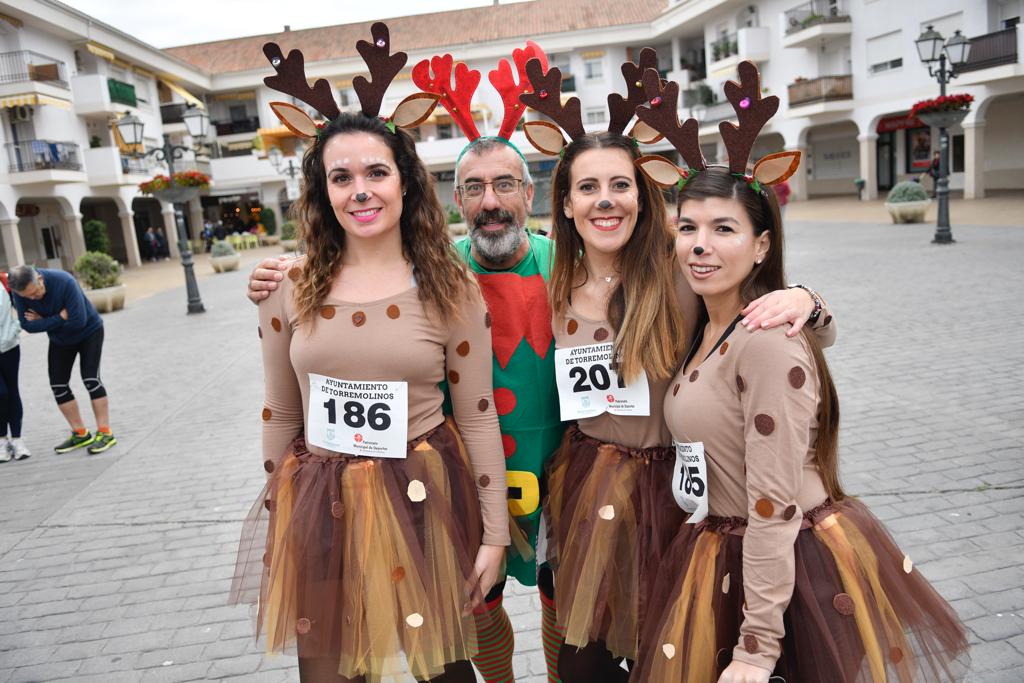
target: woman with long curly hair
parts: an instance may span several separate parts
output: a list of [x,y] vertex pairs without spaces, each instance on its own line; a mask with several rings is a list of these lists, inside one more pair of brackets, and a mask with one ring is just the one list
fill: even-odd
[[[495,582],[509,537],[503,454],[492,394],[489,317],[476,285],[453,251],[433,184],[407,132],[362,113],[341,113],[323,126],[303,159],[304,184],[296,213],[307,254],[291,264],[281,285],[258,309],[266,382],[262,452],[270,479],[247,520],[233,592],[236,601],[259,600],[258,626],[265,632],[269,651],[297,647],[302,681],[359,681],[397,673],[406,665],[418,680],[474,681],[469,658],[477,652],[472,609]],[[455,418],[443,416],[440,381],[449,383]]]

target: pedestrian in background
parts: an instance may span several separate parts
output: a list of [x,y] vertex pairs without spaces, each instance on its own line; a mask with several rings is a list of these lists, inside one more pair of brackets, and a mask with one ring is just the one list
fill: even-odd
[[792,191],[787,181],[785,180],[775,185],[769,187],[775,192],[781,216],[785,217],[785,209],[790,197]]
[[13,458],[19,461],[28,458],[31,454],[21,437],[23,410],[18,384],[18,376],[20,361],[20,349],[19,340],[21,328],[13,309],[8,291],[7,277],[4,273],[1,279],[3,286],[0,290],[0,463],[9,461]]

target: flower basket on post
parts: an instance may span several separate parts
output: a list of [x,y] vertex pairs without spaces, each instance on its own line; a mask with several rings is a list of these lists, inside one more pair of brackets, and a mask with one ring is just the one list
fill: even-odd
[[954,94],[917,102],[911,110],[911,117],[915,116],[928,125],[940,128],[949,128],[961,122],[969,112],[974,98],[969,94]]

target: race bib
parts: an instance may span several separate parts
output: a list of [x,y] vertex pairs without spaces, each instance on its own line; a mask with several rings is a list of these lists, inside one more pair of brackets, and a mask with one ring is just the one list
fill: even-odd
[[309,373],[310,390],[309,394],[307,443],[332,451],[361,456],[392,458],[405,458],[408,438],[408,391],[406,382],[350,381]]
[[703,442],[685,443],[674,442],[676,455],[672,486],[673,495],[680,508],[691,515],[688,519],[688,523],[695,524],[705,519],[708,513],[708,485],[704,447]]
[[555,349],[556,380],[559,396],[561,420],[565,421],[591,417],[607,412],[618,415],[648,416],[650,399],[647,377],[643,372],[633,383],[627,385],[611,366],[613,344],[606,343],[586,346]]

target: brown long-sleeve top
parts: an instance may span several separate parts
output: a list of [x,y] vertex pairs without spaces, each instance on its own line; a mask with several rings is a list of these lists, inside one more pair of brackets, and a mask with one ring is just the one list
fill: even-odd
[[[438,384],[447,376],[456,420],[475,474],[483,519],[483,544],[503,546],[509,544],[504,456],[492,393],[490,320],[481,296],[474,286],[469,289],[458,318],[442,322],[420,302],[416,287],[380,300],[358,304],[327,298],[313,326],[299,322],[294,302],[292,274],[304,263],[299,259],[273,293],[259,307],[259,325],[265,373],[265,405],[263,413],[263,455],[268,471],[283,458],[290,442],[307,428],[310,372],[350,381],[405,381],[408,388],[408,436],[410,440],[443,423],[442,397]],[[310,452],[324,456],[337,455],[307,443]]]
[[664,398],[664,411],[669,429],[677,443],[703,442],[707,464],[709,515],[742,517],[748,520],[743,543],[744,618],[733,658],[772,670],[779,655],[779,643],[784,634],[783,616],[794,590],[794,544],[804,512],[823,502],[827,495],[814,462],[814,444],[817,433],[817,414],[820,402],[818,378],[813,359],[802,335],[787,338],[785,326],[751,333],[736,324],[698,366],[678,372]]

